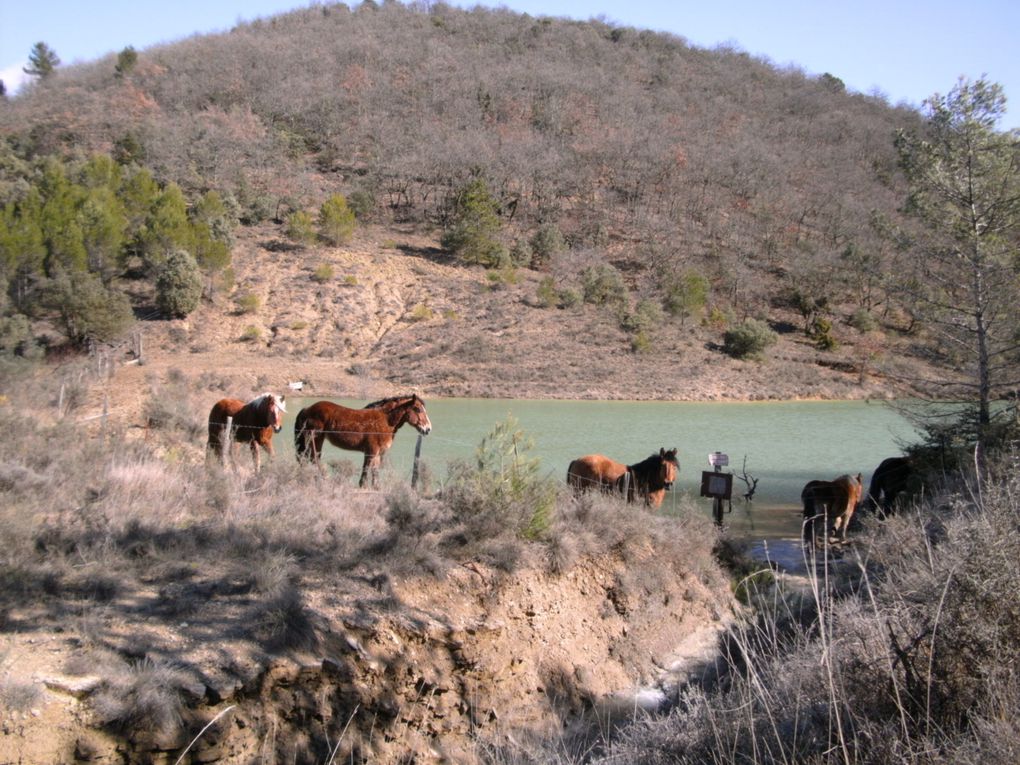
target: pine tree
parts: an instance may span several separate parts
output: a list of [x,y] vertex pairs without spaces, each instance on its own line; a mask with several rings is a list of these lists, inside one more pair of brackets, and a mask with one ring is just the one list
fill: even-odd
[[55,72],[56,68],[60,63],[60,60],[56,53],[44,42],[39,41],[34,45],[29,55],[29,65],[23,68],[24,73],[44,79],[48,78]]
[[327,242],[335,246],[349,242],[355,228],[355,215],[348,205],[344,195],[334,194],[322,204],[320,208],[318,222],[319,234]]
[[953,369],[965,371],[965,379],[945,392],[971,404],[978,442],[983,441],[992,421],[992,401],[1012,392],[1020,379],[1020,359],[1018,355],[1020,286],[1016,269],[1020,231],[1020,133],[997,131],[996,125],[1005,112],[1006,101],[1000,86],[982,79],[972,83],[963,79],[945,96],[935,94],[925,102],[927,119],[924,134],[902,133],[896,138],[901,164],[911,185],[907,209],[924,224],[923,232],[914,242],[916,269],[907,287],[928,327],[935,333]]
[[181,189],[175,184],[169,184],[155,200],[146,219],[144,229],[141,236],[142,246],[142,258],[147,268],[154,272],[158,270],[170,252],[181,247],[187,248],[191,244],[192,232],[187,213],[187,204]]
[[127,46],[118,54],[118,58],[115,67],[115,72],[118,77],[123,77],[131,72],[137,64],[138,56],[137,51],[131,46]]
[[484,180],[477,177],[461,188],[455,199],[451,224],[442,237],[442,245],[469,263],[478,263],[488,266],[497,266],[506,254],[498,239],[501,227],[497,203]]

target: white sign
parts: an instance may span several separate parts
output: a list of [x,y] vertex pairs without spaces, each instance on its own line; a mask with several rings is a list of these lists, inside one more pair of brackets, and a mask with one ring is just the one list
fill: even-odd
[[728,466],[729,462],[729,456],[718,451],[710,454],[708,460],[710,465],[722,467]]

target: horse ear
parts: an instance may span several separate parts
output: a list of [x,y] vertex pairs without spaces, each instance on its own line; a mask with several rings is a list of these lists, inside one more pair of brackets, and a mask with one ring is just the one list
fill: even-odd
[[666,453],[664,447],[661,447],[659,453],[660,457],[665,457]]

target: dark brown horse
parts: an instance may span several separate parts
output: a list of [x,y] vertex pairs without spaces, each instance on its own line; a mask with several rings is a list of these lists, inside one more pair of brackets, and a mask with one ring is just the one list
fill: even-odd
[[891,457],[882,461],[873,473],[867,494],[862,509],[867,510],[873,510],[878,509],[883,516],[890,515],[894,510],[897,497],[910,489],[914,478],[914,471],[908,457]]
[[668,451],[664,449],[640,462],[630,465],[625,465],[601,455],[589,455],[573,460],[568,467],[567,482],[577,494],[596,489],[605,492],[615,491],[622,494],[626,486],[627,502],[633,502],[636,495],[640,495],[646,505],[655,508],[660,506],[667,491],[676,479],[679,469],[676,448]]
[[849,524],[854,512],[862,497],[863,491],[862,474],[854,476],[842,475],[831,481],[813,480],[808,482],[802,490],[801,497],[803,505],[804,533],[805,542],[811,540],[815,533],[816,523],[819,518],[824,519],[826,535],[831,525],[833,539],[838,533],[840,541],[845,542]]
[[383,456],[393,443],[395,434],[405,423],[409,423],[425,436],[431,431],[431,424],[424,403],[417,395],[412,394],[374,401],[362,409],[353,409],[325,401],[319,401],[301,410],[295,420],[295,447],[298,460],[309,460],[319,465],[323,445],[326,440],[338,448],[359,451],[365,455],[359,485],[363,487],[370,472],[373,486],[377,484],[377,472]]
[[[222,399],[213,406],[208,419],[208,431],[207,454],[217,454],[225,465],[229,442],[232,462],[234,447],[238,443],[249,443],[256,471],[260,468],[260,447],[264,448],[271,457],[273,453],[272,436],[281,430],[286,397],[267,392],[246,404],[238,399]],[[228,418],[232,418],[230,434],[226,433]]]

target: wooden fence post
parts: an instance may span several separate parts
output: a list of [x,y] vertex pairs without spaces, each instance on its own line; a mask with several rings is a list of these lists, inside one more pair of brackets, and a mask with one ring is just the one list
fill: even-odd
[[417,438],[414,456],[411,483],[412,489],[416,489],[419,478],[419,463],[423,437],[420,433]]
[[228,416],[226,420],[226,429],[222,436],[221,441],[222,452],[221,455],[221,463],[225,466],[228,453],[231,453],[233,436],[232,428],[233,418],[232,416]]

